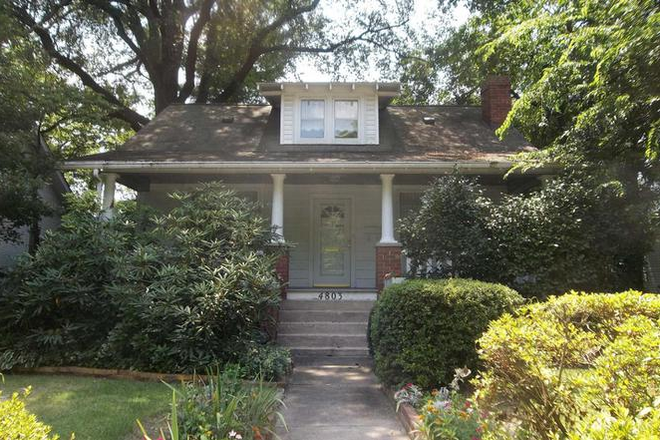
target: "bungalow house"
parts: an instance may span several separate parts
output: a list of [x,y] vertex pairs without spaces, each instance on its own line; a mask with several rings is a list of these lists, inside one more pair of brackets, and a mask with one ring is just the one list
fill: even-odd
[[[394,225],[419,204],[421,193],[433,178],[457,169],[466,174],[477,175],[492,194],[521,191],[539,184],[539,176],[530,174],[502,177],[511,168],[511,155],[532,148],[515,129],[502,141],[494,133],[511,108],[510,83],[507,77],[489,77],[482,90],[483,106],[408,106],[390,105],[401,89],[398,83],[260,83],[260,91],[268,105],[220,105],[174,104],[166,109],[118,150],[69,160],[64,169],[96,169],[104,182],[103,208],[112,209],[116,181],[137,191],[139,202],[166,209],[172,202],[166,194],[206,181],[220,180],[246,196],[263,203],[264,211],[290,250],[277,267],[280,277],[288,283],[287,299],[304,301],[287,301],[281,314],[280,338],[300,352],[365,354],[364,332],[370,300],[374,300],[388,274],[402,275],[405,262]],[[321,310],[309,300],[339,300]],[[340,320],[335,313],[344,309]]]
[[451,172],[455,168],[466,174],[478,175],[492,194],[520,191],[538,183],[537,176],[529,174],[502,178],[511,165],[511,155],[532,147],[515,129],[502,141],[493,134],[511,108],[510,83],[506,77],[489,77],[483,88],[482,108],[470,106],[407,106],[389,105],[399,92],[398,83],[262,83],[259,88],[268,105],[224,105],[172,104],[119,149],[67,161],[64,169],[97,169],[104,183],[103,207],[112,209],[116,181],[137,191],[139,202],[165,209],[172,203],[166,194],[204,181],[221,180],[245,196],[263,202],[265,216],[269,217],[291,250],[279,268],[281,277],[288,282],[289,299],[330,290],[346,299],[368,298],[381,288],[386,274],[401,274],[403,260],[395,229],[396,221],[418,205],[422,191],[434,177]]

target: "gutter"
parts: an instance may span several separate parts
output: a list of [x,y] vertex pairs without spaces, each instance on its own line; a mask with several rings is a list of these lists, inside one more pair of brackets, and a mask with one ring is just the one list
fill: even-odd
[[[289,173],[293,174],[334,173],[359,173],[376,174],[388,172],[410,174],[445,174],[456,169],[468,173],[503,174],[509,171],[514,162],[509,161],[467,161],[445,162],[369,162],[371,161],[340,163],[275,162],[233,161],[228,162],[214,161],[179,161],[175,162],[163,161],[69,161],[60,166],[60,170],[91,169],[101,169],[105,172],[188,173],[195,174],[212,173],[229,174],[264,173]],[[544,169],[534,170],[531,174],[546,174],[551,171]]]

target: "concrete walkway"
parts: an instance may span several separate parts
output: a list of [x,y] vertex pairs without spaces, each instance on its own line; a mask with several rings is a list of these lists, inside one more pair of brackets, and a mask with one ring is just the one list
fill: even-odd
[[281,440],[407,440],[408,438],[396,417],[394,409],[381,390],[378,382],[371,369],[371,360],[363,358],[320,357],[307,360],[297,359],[295,369],[287,388],[284,399],[286,407],[282,412],[288,427],[288,432],[280,426],[277,432]]

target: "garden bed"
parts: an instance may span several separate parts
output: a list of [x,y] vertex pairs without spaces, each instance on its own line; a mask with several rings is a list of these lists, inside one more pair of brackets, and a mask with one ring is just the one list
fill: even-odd
[[[27,375],[33,374],[44,375],[71,375],[75,376],[118,379],[122,379],[139,381],[162,382],[172,383],[185,382],[194,382],[200,380],[206,380],[210,377],[205,374],[175,374],[148,372],[143,372],[131,370],[91,368],[86,367],[64,366],[59,367],[35,367],[31,368],[19,367],[12,369],[12,373]],[[285,386],[286,380],[281,381],[274,381],[268,383],[281,388]]]
[[394,397],[395,391],[391,388],[381,385],[381,389],[391,403],[394,407],[396,412],[397,418],[403,426],[408,436],[411,440],[415,440],[415,432],[418,428],[417,425],[420,420],[419,415],[413,406],[407,403],[402,403],[398,405]]

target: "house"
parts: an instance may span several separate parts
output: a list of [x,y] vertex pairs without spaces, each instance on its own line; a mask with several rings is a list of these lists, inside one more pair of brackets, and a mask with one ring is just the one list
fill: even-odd
[[492,194],[521,191],[538,184],[541,171],[502,178],[511,166],[511,155],[533,148],[515,129],[502,141],[493,132],[502,123],[511,106],[510,83],[507,77],[489,76],[482,90],[483,106],[404,106],[390,105],[401,89],[397,83],[260,83],[260,90],[268,105],[217,105],[177,104],[169,106],[120,149],[71,160],[64,165],[64,169],[98,169],[104,182],[103,209],[112,209],[116,181],[137,191],[139,202],[165,209],[172,203],[166,194],[204,181],[221,180],[245,196],[263,202],[265,216],[269,217],[289,250],[278,266],[280,277],[288,283],[287,298],[373,299],[388,274],[401,275],[405,263],[395,229],[396,222],[419,204],[420,195],[431,180],[456,168],[463,173],[477,175]]
[[[43,235],[46,231],[60,227],[60,213],[65,194],[71,193],[71,190],[62,173],[56,170],[50,173],[48,184],[39,190],[39,196],[55,211],[52,215],[42,218],[39,222],[39,234]],[[20,236],[18,242],[6,242],[0,241],[0,277],[4,271],[12,267],[16,262],[18,257],[29,250],[31,237],[30,232],[28,227],[23,227],[18,231]],[[43,139],[39,136],[38,153],[48,156],[52,154],[45,143]]]

